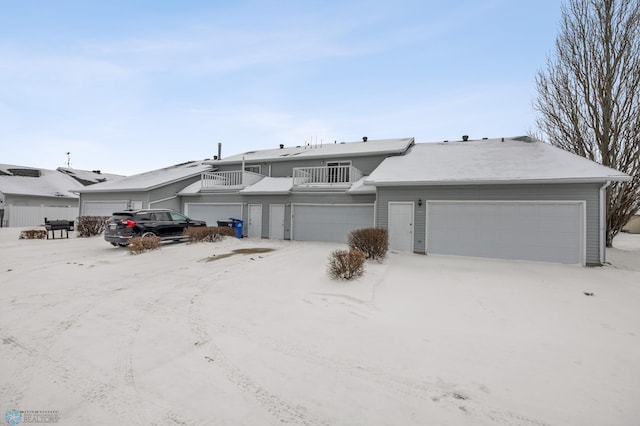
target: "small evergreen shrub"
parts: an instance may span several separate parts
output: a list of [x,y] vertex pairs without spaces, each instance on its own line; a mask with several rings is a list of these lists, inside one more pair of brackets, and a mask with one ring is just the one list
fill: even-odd
[[379,262],[383,260],[386,255],[389,246],[388,237],[388,230],[381,228],[364,228],[366,229],[353,230],[348,237],[348,246],[352,249],[360,249],[365,255],[366,259],[371,259],[376,260]]
[[358,249],[351,249],[349,250],[336,250],[332,252],[329,258],[328,272],[329,276],[335,279],[339,279],[350,280],[360,276],[364,273],[364,265],[366,258],[364,253]]
[[189,243],[204,242],[217,242],[228,236],[235,237],[236,233],[234,228],[228,227],[191,227],[184,230],[184,235]]
[[153,250],[160,248],[161,242],[161,238],[156,236],[148,236],[144,237],[139,237],[131,238],[127,247],[130,254],[139,254],[146,251]]
[[78,237],[89,237],[99,235],[103,232],[107,221],[109,217],[97,216],[81,216],[77,218],[76,225],[76,231]]
[[24,230],[20,232],[19,239],[46,239],[47,235],[47,231],[42,229],[32,229],[28,230]]

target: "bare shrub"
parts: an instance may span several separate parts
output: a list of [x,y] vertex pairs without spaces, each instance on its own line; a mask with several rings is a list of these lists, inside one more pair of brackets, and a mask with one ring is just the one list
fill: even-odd
[[161,242],[161,238],[156,236],[146,236],[144,237],[135,237],[130,239],[129,244],[127,248],[130,254],[139,254],[146,251],[153,250],[160,248]]
[[352,249],[358,249],[362,251],[367,259],[382,261],[386,255],[389,246],[388,237],[388,230],[381,228],[365,228],[363,229],[355,230],[350,233],[348,237],[348,246]]
[[336,250],[332,252],[329,258],[328,272],[329,276],[335,279],[339,279],[350,280],[360,276],[364,273],[364,263],[366,259],[365,255],[360,249],[351,249],[349,250]]
[[42,229],[32,229],[28,230],[24,230],[20,232],[19,239],[46,239],[47,235],[47,231]]
[[222,240],[224,237],[229,236],[235,237],[235,230],[230,227],[191,227],[184,230],[184,235],[188,242],[192,243],[201,242],[216,242]]
[[89,237],[99,235],[103,232],[107,221],[109,217],[99,216],[81,216],[77,218],[76,230],[78,237]]

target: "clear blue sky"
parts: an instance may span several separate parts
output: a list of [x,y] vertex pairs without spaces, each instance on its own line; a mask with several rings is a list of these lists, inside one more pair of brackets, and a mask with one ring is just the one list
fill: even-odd
[[71,151],[71,167],[123,174],[133,174],[186,161],[213,157],[221,141],[223,156],[251,150],[310,142],[355,141],[366,135],[371,138],[415,137],[417,142],[459,139],[465,133],[472,138],[516,136],[535,130],[535,76],[552,52],[560,18],[561,1],[470,0],[444,1],[179,1],[147,0],[72,1],[0,0],[0,163],[50,168],[64,166]]

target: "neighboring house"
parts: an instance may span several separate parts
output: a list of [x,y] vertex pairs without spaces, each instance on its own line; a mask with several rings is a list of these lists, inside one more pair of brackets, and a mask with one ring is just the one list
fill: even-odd
[[170,208],[180,211],[182,207],[177,195],[180,190],[194,182],[199,181],[203,172],[211,170],[210,166],[201,161],[192,161],[160,169],[130,176],[114,181],[109,181],[83,188],[77,192],[80,194],[80,216],[109,216],[115,211],[127,209],[152,208]]
[[640,234],[640,210],[635,213],[622,229],[623,232],[627,232],[633,234]]
[[[255,238],[345,242],[349,232],[355,229],[375,226],[389,229],[391,250],[401,251],[600,265],[604,260],[605,188],[608,182],[629,180],[627,175],[527,137],[504,139],[416,144],[413,138],[407,138],[299,146],[247,152],[222,159],[207,160],[130,177],[117,182],[100,184],[81,190],[81,210],[95,212],[101,203],[109,208],[100,213],[127,207],[170,207],[215,226],[217,221],[236,218],[244,220],[244,235]],[[190,175],[184,168],[194,168]]]
[[79,182],[84,186],[94,185],[92,184],[100,183],[117,180],[124,178],[125,176],[120,175],[103,173],[99,170],[88,171],[62,167],[58,167],[56,170],[62,173],[66,174]]
[[[0,169],[0,226],[9,227],[34,226],[43,224],[45,218],[74,220],[78,215],[78,195],[74,192],[90,184],[106,179],[115,179],[118,175],[103,175],[97,171],[91,172],[72,169],[64,169],[52,170],[30,167],[1,164]],[[75,176],[83,176],[80,180]]]
[[498,139],[458,142],[417,144],[403,157],[387,159],[366,179],[365,184],[375,186],[377,190],[376,225],[389,229],[391,247],[397,250],[426,253],[586,264],[601,264],[605,259],[605,189],[609,181],[629,181],[629,176],[545,143],[522,137],[511,139]]

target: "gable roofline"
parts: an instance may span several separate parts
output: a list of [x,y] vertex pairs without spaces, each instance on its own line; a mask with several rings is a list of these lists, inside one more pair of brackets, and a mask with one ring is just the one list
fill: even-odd
[[177,178],[152,185],[144,187],[137,187],[133,186],[129,187],[126,186],[118,187],[103,188],[95,187],[101,184],[96,184],[91,187],[86,187],[81,189],[73,192],[84,193],[112,192],[116,191],[141,192],[152,190],[175,183],[179,182],[183,180],[197,176],[201,176],[202,172],[198,172],[189,175],[185,175]]
[[282,162],[309,159],[323,158],[327,159],[351,157],[359,157],[375,155],[383,155],[404,154],[415,142],[414,137],[409,138],[403,138],[372,140],[355,142],[325,143],[320,146],[300,146],[250,151],[233,155],[227,158],[215,160],[206,160],[205,163],[212,165],[219,165],[242,164],[243,160],[247,165],[259,162]]
[[440,142],[415,144],[405,155],[387,158],[366,178],[366,184],[376,186],[457,185],[555,183],[602,183],[614,181],[629,181],[631,177],[623,173],[543,142],[526,137],[500,138],[454,142]]
[[[73,192],[84,193],[121,192],[125,191],[130,192],[142,192],[152,190],[188,179],[193,177],[200,176],[203,172],[211,170],[211,166],[201,161],[190,161],[187,162],[126,177],[113,181],[109,181],[82,188]],[[194,168],[193,172],[184,174],[178,173],[183,169],[187,169]],[[164,176],[176,174],[178,175],[166,179]]]
[[608,182],[620,182],[633,180],[631,176],[612,176],[605,178],[559,178],[537,179],[504,179],[500,180],[496,179],[470,180],[438,180],[408,181],[378,182],[369,180],[364,182],[365,185],[380,187],[407,186],[452,186],[475,185],[498,185],[521,184],[563,184],[594,183],[602,184]]
[[42,198],[63,199],[61,198],[77,199],[78,197],[75,190],[68,190],[65,192],[59,192],[56,194],[35,194],[23,192],[18,192],[4,191],[0,190],[0,194],[1,193],[5,195],[20,196],[25,196]]

